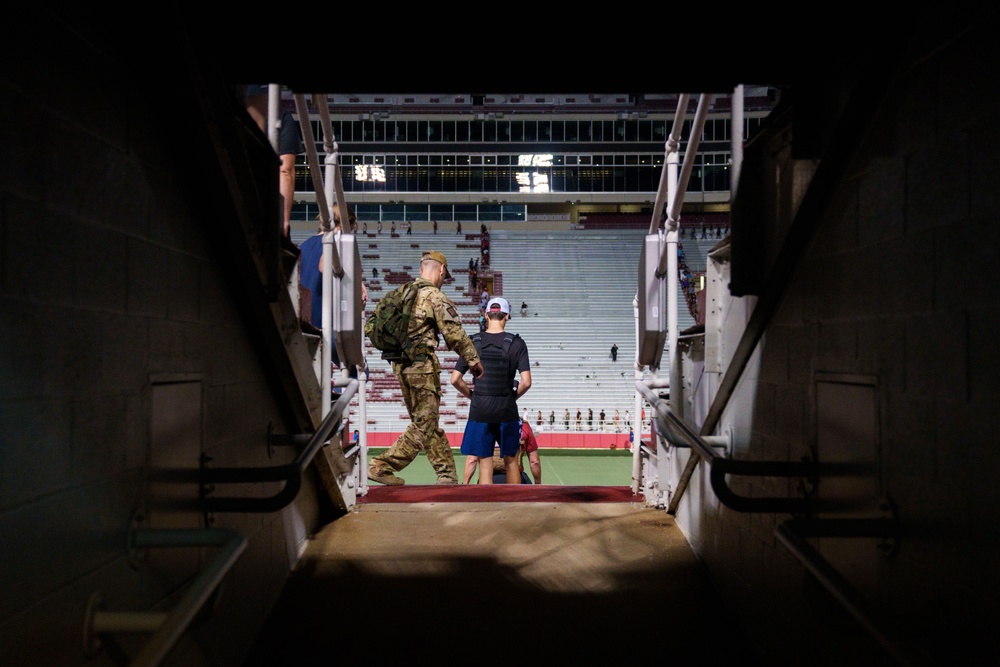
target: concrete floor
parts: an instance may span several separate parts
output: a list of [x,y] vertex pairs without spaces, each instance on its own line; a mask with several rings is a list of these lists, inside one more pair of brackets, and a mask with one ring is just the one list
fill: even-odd
[[310,542],[251,651],[245,667],[317,664],[346,664],[345,659],[395,663],[430,660],[435,664],[501,664],[575,660],[669,661],[678,665],[715,665],[737,659],[742,667],[760,664],[722,605],[703,567],[668,513],[639,503],[523,502],[360,503],[347,515],[328,524]]

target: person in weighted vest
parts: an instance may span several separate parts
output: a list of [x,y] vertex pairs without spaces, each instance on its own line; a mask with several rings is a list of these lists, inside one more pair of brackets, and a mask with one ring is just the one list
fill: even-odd
[[[486,304],[487,328],[485,332],[474,334],[471,338],[479,353],[485,372],[470,386],[463,378],[469,367],[462,358],[457,361],[449,380],[459,393],[470,399],[469,415],[460,451],[466,455],[464,483],[469,483],[478,465],[480,484],[492,484],[494,444],[498,442],[506,473],[506,482],[512,484],[521,483],[518,455],[520,448],[521,426],[516,402],[531,386],[530,360],[526,343],[516,334],[506,332],[505,328],[510,316],[510,303],[502,297],[495,297]],[[516,373],[519,376],[514,389]]]

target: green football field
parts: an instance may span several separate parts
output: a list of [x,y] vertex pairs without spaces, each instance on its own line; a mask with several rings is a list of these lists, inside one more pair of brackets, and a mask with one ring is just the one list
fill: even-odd
[[[539,449],[542,468],[542,483],[546,485],[617,486],[630,486],[632,482],[632,452],[625,450]],[[436,476],[424,454],[420,454],[411,464],[397,474],[409,484],[435,484]],[[461,480],[466,457],[454,449],[459,478]],[[369,458],[386,450],[383,448],[373,448],[368,451]],[[525,458],[526,471],[530,474]]]

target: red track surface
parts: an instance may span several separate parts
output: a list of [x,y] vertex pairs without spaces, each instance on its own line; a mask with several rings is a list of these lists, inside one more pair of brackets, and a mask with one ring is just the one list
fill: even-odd
[[437,502],[597,502],[601,503],[616,502],[645,502],[642,494],[634,495],[628,486],[571,486],[526,484],[522,485],[495,484],[491,485],[409,485],[391,486],[373,485],[369,486],[367,495],[358,497],[357,503],[414,503]]

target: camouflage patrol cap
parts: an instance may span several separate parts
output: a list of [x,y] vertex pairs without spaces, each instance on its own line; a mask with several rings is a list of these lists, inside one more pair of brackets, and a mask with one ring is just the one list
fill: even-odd
[[438,251],[429,251],[431,252],[424,253],[422,259],[431,259],[439,262],[445,267],[445,279],[451,279],[451,275],[448,269],[447,262],[445,255]]

